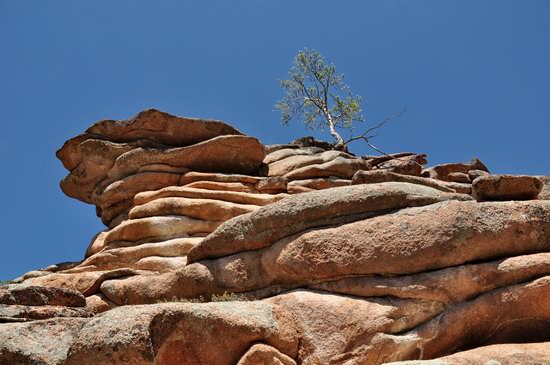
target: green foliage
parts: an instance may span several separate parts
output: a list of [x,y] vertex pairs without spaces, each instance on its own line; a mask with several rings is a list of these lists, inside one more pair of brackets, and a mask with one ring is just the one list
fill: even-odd
[[343,83],[344,76],[336,73],[336,67],[332,64],[327,64],[322,56],[318,51],[305,49],[298,53],[289,72],[290,79],[280,80],[280,85],[285,92],[284,98],[275,104],[275,109],[281,112],[281,123],[287,126],[292,118],[302,122],[311,129],[319,129],[323,131],[328,127],[338,144],[344,144],[343,140],[334,128],[337,127],[352,130],[354,121],[363,122],[364,118],[361,113],[361,96],[353,95],[347,85]]
[[11,281],[7,280],[0,280],[0,286],[2,286],[7,285],[11,283]]
[[194,303],[220,302],[243,301],[249,301],[253,299],[243,294],[229,292],[224,292],[223,294],[219,295],[214,294],[209,301],[205,297],[201,296],[197,298],[188,299],[182,298],[173,297],[173,298],[169,300],[159,301],[160,302],[171,302]]

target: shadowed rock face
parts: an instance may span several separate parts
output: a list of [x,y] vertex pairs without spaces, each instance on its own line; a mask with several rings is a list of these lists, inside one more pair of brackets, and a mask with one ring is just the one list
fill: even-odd
[[357,157],[350,153],[330,150],[330,144],[296,144],[267,146],[220,121],[177,117],[155,110],[147,110],[126,121],[101,121],[68,142],[56,153],[70,174],[60,184],[66,195],[94,205],[106,228],[91,239],[81,262],[55,265],[25,274],[12,285],[0,287],[0,364],[52,364],[75,365],[98,364],[229,364],[250,365],[377,364],[406,361],[429,364],[516,363],[550,364],[550,203],[547,192],[549,177],[493,175],[479,159],[424,168],[427,155],[411,153]]

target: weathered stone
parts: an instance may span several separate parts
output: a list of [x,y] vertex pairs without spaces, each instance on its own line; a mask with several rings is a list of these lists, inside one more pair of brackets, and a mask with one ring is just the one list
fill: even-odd
[[325,293],[318,293],[300,290],[268,299],[267,302],[274,303],[290,311],[297,320],[303,334],[300,359],[303,364],[319,364],[340,363],[349,356],[348,352],[354,348],[369,342],[376,333],[400,333],[414,328],[441,313],[444,308],[441,304],[433,301],[394,299],[360,299]]
[[183,187],[168,187],[156,191],[139,193],[135,196],[134,201],[136,205],[141,205],[154,200],[167,197],[177,197],[213,199],[218,200],[242,204],[246,204],[262,206],[270,204],[280,200],[288,196],[287,194],[269,195],[271,194],[260,194],[225,191],[220,191]]
[[487,176],[481,176],[475,179],[472,184],[474,192],[474,196],[481,201],[523,200],[527,200],[536,199],[543,186],[542,180],[534,176],[520,175],[491,175]]
[[189,237],[187,238],[179,238],[158,242],[140,244],[136,246],[113,248],[115,247],[109,246],[104,251],[97,253],[83,261],[76,270],[86,269],[91,271],[96,270],[109,270],[121,268],[130,268],[145,269],[139,265],[140,260],[150,257],[156,256],[165,257],[182,257],[186,255],[190,249],[203,239],[199,237]]
[[292,171],[284,175],[288,180],[300,180],[312,178],[329,177],[333,176],[347,179],[351,179],[356,172],[360,170],[367,170],[371,168],[364,160],[358,159],[352,159],[340,157],[337,157],[330,161],[322,164],[317,164],[305,166]]
[[169,186],[177,186],[181,175],[172,173],[152,172],[146,172],[129,176],[109,184],[105,187],[99,186],[92,196],[93,203],[101,207],[107,207],[124,200],[132,199],[138,193],[142,191],[153,190],[157,190]]
[[310,285],[308,288],[336,293],[364,297],[391,297],[423,299],[436,301],[448,305],[469,300],[485,292],[503,287],[528,281],[534,278],[550,275],[550,253],[546,252],[536,254],[519,256],[477,264],[467,264],[426,272],[420,272],[416,274],[386,277],[382,276],[374,276],[352,277]]
[[108,176],[113,179],[121,178],[135,173],[143,165],[155,163],[167,164],[178,167],[185,167],[197,172],[218,172],[223,173],[252,174],[256,173],[264,157],[263,147],[257,139],[250,137],[249,136],[220,136],[186,147],[181,147],[164,150],[157,150],[138,148],[132,150],[120,156],[110,170]]
[[345,221],[356,220],[353,215],[396,209],[412,206],[426,205],[445,200],[456,199],[466,200],[471,198],[466,196],[449,193],[444,193],[431,188],[412,184],[392,182],[388,183],[361,185],[341,187],[292,196],[279,202],[261,208],[252,213],[233,218],[221,226],[198,245],[191,250],[188,255],[188,262],[192,263],[206,258],[219,257],[242,251],[266,247],[278,239],[312,227],[333,224],[337,221],[341,223]]
[[355,173],[352,179],[352,184],[356,185],[361,184],[379,183],[388,182],[403,182],[426,186],[445,192],[455,192],[455,190],[451,188],[444,182],[433,179],[414,176],[399,174],[387,171],[379,170],[368,170],[370,171],[360,170]]
[[195,144],[222,135],[243,135],[240,131],[223,122],[215,120],[181,117],[177,117],[161,111],[153,109],[149,109],[141,112],[134,117],[127,120],[103,120],[96,123],[85,131],[86,133],[97,136],[100,136],[105,139],[117,142],[125,142],[142,139],[146,139],[172,146],[185,146]]
[[241,192],[249,192],[253,193],[257,191],[255,190],[254,184],[250,184],[237,182],[226,182],[204,181],[195,181],[197,182],[190,183],[185,186],[190,188],[212,190],[228,191]]
[[477,158],[473,158],[470,162],[462,163],[452,163],[437,165],[423,170],[422,176],[442,180],[448,180],[448,175],[455,172],[466,173],[472,170],[479,170],[489,172],[486,166]]
[[254,344],[243,356],[236,365],[296,365],[296,363],[293,359],[277,350],[276,348],[263,344]]
[[173,215],[175,216],[161,216],[127,220],[108,232],[104,239],[105,245],[109,245],[113,242],[118,241],[135,241],[147,239],[167,239],[187,236],[191,234],[204,232],[208,233],[211,232],[223,222],[190,218],[189,217]]
[[34,320],[40,320],[58,317],[88,317],[88,313],[85,307],[80,307],[55,306],[51,305],[32,305],[0,304],[0,317],[24,318]]
[[34,305],[38,306],[43,305],[60,306],[77,307],[81,307],[85,306],[85,298],[80,292],[64,288],[32,286],[24,285],[8,285],[10,286],[0,287],[0,304],[13,304],[30,306]]
[[354,159],[351,155],[338,151],[328,151],[317,154],[296,154],[269,164],[269,169],[268,176],[282,176],[306,166],[323,164],[331,161],[339,157],[346,159]]
[[[447,174],[447,179],[452,182],[463,183],[471,183],[471,179],[470,178],[469,173],[455,172]],[[480,170],[473,170],[476,171],[482,171]]]
[[41,286],[57,288],[65,288],[81,292],[84,296],[88,296],[97,293],[102,282],[109,279],[120,278],[140,274],[138,271],[127,269],[117,269],[119,270],[72,273],[52,273],[48,275],[26,280],[24,284],[32,286]]
[[105,248],[105,237],[109,231],[105,230],[98,233],[94,236],[89,244],[87,250],[86,248],[85,258],[87,258],[99,252]]
[[173,215],[177,215],[206,220],[224,221],[239,215],[252,212],[260,207],[256,205],[244,204],[240,204],[210,199],[197,199],[177,197],[169,197],[167,198],[160,198],[144,204],[134,207],[129,213],[129,218],[134,219],[157,216]]
[[234,174],[203,173],[199,172],[191,171],[193,172],[188,172],[181,176],[179,183],[179,185],[186,185],[194,182],[201,181],[228,182],[238,182],[248,184],[255,184],[262,179],[260,177],[244,175]]
[[20,323],[0,324],[0,364],[5,365],[60,365],[64,364],[68,350],[81,328],[90,319],[86,318],[55,318],[41,321],[33,321],[25,323]]
[[266,164],[271,164],[275,162],[279,161],[292,156],[305,155],[314,155],[323,153],[325,150],[321,148],[317,147],[309,147],[299,148],[296,146],[291,146],[295,148],[283,148],[267,154],[263,162]]
[[117,307],[115,303],[111,301],[101,293],[99,293],[86,297],[86,311],[92,315],[95,315]]
[[118,307],[94,317],[81,331],[69,350],[66,365],[110,364],[147,365],[153,364],[162,365],[175,364],[202,365],[214,365],[235,364],[246,350],[254,343],[262,342],[277,349],[282,353],[291,357],[297,356],[298,342],[292,317],[276,305],[258,302],[196,303],[170,303],[145,306],[130,306]]
[[256,183],[255,189],[261,192],[266,191],[286,191],[288,182],[286,178],[281,176],[277,176],[275,177],[269,177],[261,180]]
[[541,191],[538,196],[538,199],[545,200],[550,200],[550,176],[538,176],[542,181],[543,182],[543,186]]
[[407,175],[419,176],[422,171],[422,165],[427,164],[426,155],[424,154],[420,155],[410,155],[401,157],[397,157],[377,164],[375,168],[386,171],[391,172]]
[[319,178],[317,179],[295,180],[290,182],[288,185],[288,193],[292,194],[310,191],[315,190],[320,190],[343,186],[347,186],[351,185],[351,180],[346,179],[332,178]]
[[379,350],[375,352],[364,349],[364,353],[356,358],[357,363],[371,363],[395,361],[419,358],[435,358],[451,354],[462,349],[498,343],[521,342],[540,342],[549,341],[550,333],[550,306],[546,305],[550,298],[550,277],[546,276],[532,281],[492,291],[461,304],[447,309],[438,317],[411,331],[396,335],[378,334],[369,345]]

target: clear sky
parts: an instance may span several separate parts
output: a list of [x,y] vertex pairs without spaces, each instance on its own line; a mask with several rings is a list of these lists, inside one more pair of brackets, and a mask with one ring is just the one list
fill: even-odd
[[[0,0],[0,143],[2,207],[0,214],[0,279],[11,279],[25,272],[54,263],[80,260],[91,237],[103,228],[92,207],[64,196],[57,184],[66,173],[54,153],[65,141],[101,118],[125,119],[144,109],[154,107],[177,115],[222,119],[267,143],[283,143],[309,133],[301,126],[282,127],[272,105],[283,95],[276,80],[285,77],[295,54],[304,47],[318,50],[342,72],[352,90],[364,98],[363,111],[370,125],[407,105],[407,114],[384,129],[374,143],[388,152],[410,151],[427,153],[430,164],[463,161],[478,155],[494,173],[550,174],[550,1],[427,0],[331,1],[326,0],[168,1],[114,0],[102,1],[58,0]],[[357,154],[373,153],[359,144],[351,147]]]

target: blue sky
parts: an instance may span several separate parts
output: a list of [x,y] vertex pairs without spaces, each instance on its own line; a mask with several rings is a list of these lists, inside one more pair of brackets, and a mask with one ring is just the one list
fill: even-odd
[[[285,78],[295,54],[304,47],[318,50],[342,72],[352,90],[363,97],[365,117],[370,125],[407,105],[406,115],[384,128],[374,143],[388,152],[411,151],[427,153],[430,164],[468,160],[477,155],[496,173],[550,174],[550,1],[425,0],[335,1],[324,0],[232,1],[141,1],[137,0],[97,1],[54,0],[14,1],[0,0],[0,143],[2,207],[0,214],[0,279],[11,279],[25,272],[57,262],[80,260],[92,235],[102,229],[93,207],[64,196],[57,185],[66,172],[54,154],[65,140],[85,130],[92,123],[102,118],[125,119],[150,106],[178,115],[222,119],[267,143],[283,143],[310,133],[297,123],[283,128],[272,106],[282,95],[276,79]],[[351,147],[357,154],[373,153],[359,144]]]

